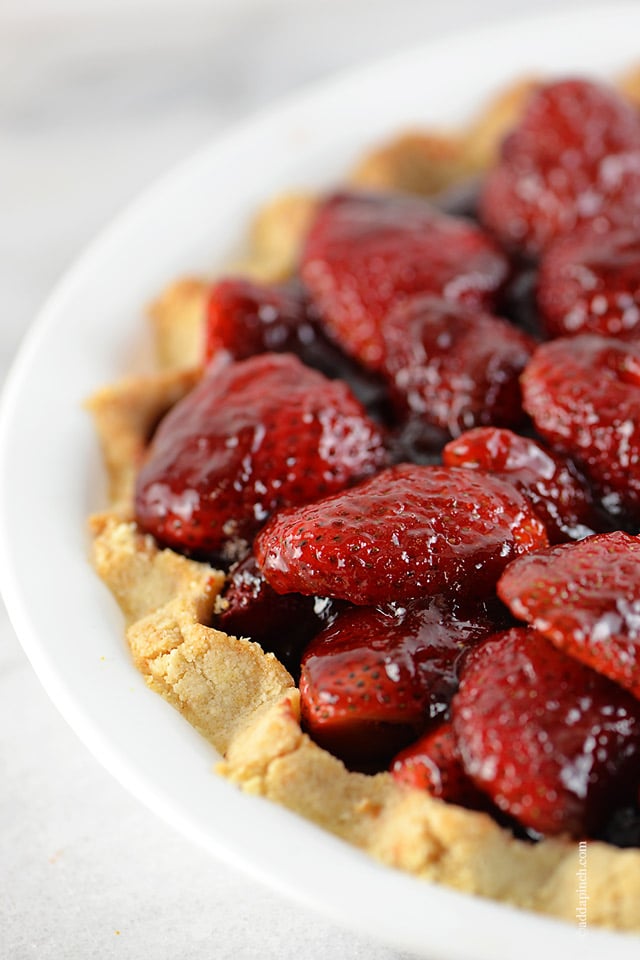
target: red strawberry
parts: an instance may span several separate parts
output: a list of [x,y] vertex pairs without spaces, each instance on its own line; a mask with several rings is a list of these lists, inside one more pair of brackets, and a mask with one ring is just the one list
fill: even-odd
[[291,355],[264,354],[235,364],[213,365],[198,386],[164,418],[156,432],[136,485],[136,516],[140,526],[164,544],[201,555],[235,557],[242,542],[250,540],[272,512],[282,506],[303,503],[339,490],[379,469],[387,461],[381,434],[345,385],[309,369]]
[[328,329],[345,350],[367,366],[378,369],[384,354],[381,329],[391,305],[412,294],[427,292],[479,306],[490,306],[509,273],[507,260],[493,241],[471,222],[438,212],[424,200],[406,195],[341,193],[331,196],[323,205],[309,233],[302,257],[301,276]]
[[463,469],[406,465],[394,466],[352,489],[301,508],[279,512],[256,538],[255,549],[258,562],[271,586],[279,593],[296,592],[343,598],[360,605],[378,605],[437,594],[485,596],[491,593],[502,570],[512,557],[547,544],[545,529],[524,497],[503,480]]
[[488,797],[480,791],[466,773],[463,766],[451,722],[446,722],[433,730],[429,731],[395,757],[390,768],[394,779],[409,786],[425,790],[434,797],[475,810],[488,810],[490,803]]
[[208,302],[205,351],[207,362],[221,350],[227,350],[235,360],[241,360],[263,352],[290,352],[298,354],[301,348],[315,339],[316,332],[308,317],[304,299],[300,290],[291,284],[268,286],[240,278],[224,278],[213,285]]
[[468,661],[452,704],[453,725],[466,772],[481,790],[488,794],[496,805],[528,828],[549,835],[566,833],[579,838],[601,827],[609,810],[637,792],[640,775],[640,702],[612,682],[559,651],[533,629],[515,628],[488,640]]
[[569,339],[559,339],[540,346],[521,378],[524,407],[533,419],[537,431],[554,449],[571,457],[598,491],[606,508],[617,515],[627,511],[634,520],[640,519],[640,342],[624,343],[591,335],[584,335]]
[[299,284],[264,285],[240,278],[227,278],[216,283],[212,288],[209,299],[205,343],[205,361],[209,361],[224,350],[235,360],[242,360],[264,352],[291,352],[298,356],[306,365],[319,370],[330,378],[339,378],[346,381],[356,397],[375,414],[380,412],[386,400],[384,385],[378,377],[360,367],[337,347],[324,333],[317,316],[305,297]]
[[438,597],[427,606],[383,610],[366,607],[346,609],[310,643],[303,657],[300,683],[302,715],[305,727],[317,742],[342,758],[350,761],[370,759],[386,762],[391,754],[416,736],[432,720],[446,710],[457,684],[458,665],[468,648],[496,630],[485,606],[479,605],[463,609]]
[[506,245],[531,254],[539,254],[556,237],[569,235],[578,223],[588,221],[627,223],[637,220],[640,209],[640,153],[640,122],[636,110],[613,90],[582,80],[565,80],[544,86],[532,96],[520,124],[504,143],[501,161],[486,177],[480,201],[480,218]]
[[384,351],[382,371],[389,380],[396,408],[402,417],[413,416],[454,436],[477,424],[515,425],[523,419],[518,378],[533,352],[535,343],[508,322],[464,305],[445,301],[429,295],[410,297],[392,309],[381,328]]
[[640,698],[640,539],[621,532],[592,537],[578,544],[564,545],[541,551],[533,557],[520,558],[508,567],[497,586],[500,596],[516,616],[532,624],[559,648],[627,688]]
[[517,435],[509,430],[487,427],[472,430],[451,441],[443,450],[444,465],[484,470],[500,477],[514,486],[528,499],[545,526],[551,543],[558,543],[581,539],[594,533],[604,521],[598,514],[587,486],[571,463],[548,450],[535,440]]
[[279,595],[270,588],[260,571],[254,556],[250,555],[230,570],[227,584],[221,600],[222,609],[217,618],[216,626],[228,634],[251,639],[259,643],[264,650],[274,652],[278,658],[293,674],[298,674],[301,652],[311,639],[338,614],[337,601],[295,594]]
[[550,337],[591,333],[627,339],[640,336],[640,231],[627,228],[616,228],[604,234],[589,227],[576,234],[553,243],[541,261],[538,280],[537,302],[546,329]]

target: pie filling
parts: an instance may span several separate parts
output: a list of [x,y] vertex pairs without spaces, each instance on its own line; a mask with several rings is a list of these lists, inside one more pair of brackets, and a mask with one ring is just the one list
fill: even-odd
[[[220,671],[242,702],[234,719],[232,698],[216,745],[236,750],[228,730],[253,731],[255,751],[226,763],[246,788],[278,797],[276,769],[295,793],[296,774],[286,760],[309,750],[310,771],[321,769],[325,750],[344,764],[351,820],[384,825],[388,810],[409,797],[433,797],[460,812],[460,831],[493,821],[514,863],[529,850],[530,879],[510,894],[507,880],[487,882],[465,865],[441,865],[459,841],[438,837],[445,854],[427,853],[415,868],[409,855],[351,829],[349,837],[385,860],[468,889],[550,912],[562,869],[553,857],[584,840],[605,842],[618,886],[628,879],[627,905],[617,892],[595,921],[638,930],[639,862],[609,848],[640,848],[640,355],[640,113],[631,99],[604,85],[572,79],[517,87],[472,138],[403,137],[361,163],[356,185],[304,204],[292,239],[279,237],[280,264],[265,256],[266,269],[174,290],[183,329],[162,334],[178,358],[198,361],[198,374],[164,375],[142,389],[150,438],[121,440],[131,404],[92,401],[104,437],[117,421],[120,441],[110,446],[112,473],[121,477],[113,516],[96,521],[99,566],[133,624],[128,639],[142,672],[203,731],[214,711],[199,658],[211,657],[210,637],[241,638],[212,673],[217,705]],[[124,577],[110,567],[119,520],[135,520]],[[299,689],[300,728],[264,710],[277,701],[297,717],[289,674]],[[142,601],[130,600],[131,558],[137,551],[146,591]],[[319,797],[304,803],[304,813],[323,823],[321,779],[305,773]],[[274,655],[260,683],[258,645]],[[544,878],[535,875],[546,856],[554,860]],[[180,580],[179,603],[164,594]]]

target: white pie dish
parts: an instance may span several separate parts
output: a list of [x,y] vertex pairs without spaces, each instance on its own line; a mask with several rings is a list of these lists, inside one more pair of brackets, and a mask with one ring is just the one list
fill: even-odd
[[514,956],[538,958],[541,951],[595,958],[608,949],[618,958],[637,956],[639,939],[589,930],[585,937],[575,928],[434,887],[386,869],[285,811],[244,795],[212,774],[214,752],[175,712],[147,689],[127,656],[119,611],[87,563],[86,513],[101,505],[101,472],[96,441],[80,402],[95,388],[134,368],[142,335],[142,306],[172,278],[223,262],[240,241],[247,221],[261,202],[282,188],[324,186],[338,179],[364,147],[405,126],[449,124],[472,114],[495,88],[527,72],[615,74],[639,57],[634,41],[640,22],[640,8],[627,5],[501,25],[426,46],[318,87],[229,132],[153,188],[98,239],[55,291],[26,340],[6,388],[0,426],[0,570],[3,592],[14,626],[39,676],[62,713],[102,763],[144,803],[199,844],[340,921],[396,946],[434,958],[476,960]]

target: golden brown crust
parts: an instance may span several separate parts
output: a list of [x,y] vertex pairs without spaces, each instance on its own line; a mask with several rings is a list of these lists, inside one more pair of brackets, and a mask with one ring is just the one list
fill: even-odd
[[[244,259],[229,263],[226,274],[237,275],[260,282],[275,283],[289,279],[295,270],[300,248],[319,202],[317,198],[309,194],[287,193],[275,198],[259,210],[250,228],[248,252]],[[213,279],[185,277],[170,284],[150,306],[149,312],[157,369],[162,370],[181,370],[195,367],[202,363],[204,345],[207,302]]]
[[440,193],[460,182],[478,175],[496,160],[500,146],[505,136],[518,120],[529,97],[539,84],[535,79],[525,78],[499,92],[467,127],[452,132],[407,131],[364,155],[352,172],[350,180],[355,186],[385,190],[394,189],[428,196]]
[[377,190],[393,189],[427,196],[440,193],[469,175],[462,137],[451,135],[426,134],[421,131],[409,131],[364,156],[353,171],[350,178],[351,183],[358,187]]
[[149,306],[149,316],[151,323],[157,368],[171,370],[197,367],[202,361],[207,298],[211,283],[203,278],[187,277],[173,283]]
[[[94,536],[93,547],[93,559],[97,572],[110,589],[122,610],[128,626],[157,611],[178,597],[186,603],[200,602],[213,604],[224,582],[224,574],[202,563],[190,560],[169,549],[159,549],[152,537],[141,532],[133,521],[123,521],[115,512],[92,516],[90,520]],[[198,606],[198,614],[202,623],[211,618],[212,609]]]
[[640,65],[635,65],[623,73],[617,80],[617,86],[621,93],[636,107],[640,107]]
[[279,194],[259,210],[250,228],[248,257],[232,266],[233,270],[258,281],[267,282],[278,282],[288,279],[295,271],[303,241],[315,214],[319,201],[318,197],[308,193],[291,193]]
[[518,121],[531,95],[540,86],[540,80],[532,78],[523,78],[500,92],[489,102],[485,108],[468,126],[464,134],[464,148],[469,168],[473,173],[479,173],[485,170],[497,160],[501,145],[505,137]]
[[117,515],[104,515],[94,521],[93,561],[97,571],[119,602],[128,625],[126,636],[136,665],[150,686],[180,710],[187,720],[222,753],[228,748],[235,735],[262,705],[279,701],[293,686],[292,678],[275,657],[264,653],[258,645],[246,639],[235,638],[210,627],[215,601],[224,582],[224,574],[206,565],[158,548],[152,538],[141,533],[134,523],[121,521]]
[[[233,742],[219,771],[251,793],[274,800],[367,852],[386,864],[464,891],[575,920],[578,845],[554,839],[535,845],[516,840],[485,814],[469,812],[434,799],[423,792],[398,785],[387,773],[373,776],[351,773],[336,759],[317,746],[300,730],[295,693],[258,714]],[[638,928],[637,908],[632,896],[627,895],[628,872],[640,879],[640,853],[635,850],[621,871],[617,856],[601,844],[589,844],[589,857],[598,859],[601,897],[605,890],[625,928]]]
[[[121,605],[127,624],[127,638],[135,663],[149,685],[167,699],[224,757],[217,770],[246,791],[280,803],[392,867],[472,893],[576,922],[578,873],[581,863],[579,845],[559,838],[531,845],[517,840],[487,816],[449,805],[395,782],[388,773],[371,776],[348,772],[341,762],[314,744],[300,729],[298,692],[283,665],[249,640],[229,636],[211,627],[224,579],[223,573],[159,547],[131,521],[133,480],[149,434],[160,415],[189,390],[200,373],[187,369],[200,359],[208,281],[191,279],[174,284],[152,309],[160,374],[125,382],[97,393],[88,403],[96,423],[110,479],[111,510],[92,519],[94,565]],[[416,133],[403,135],[364,158],[353,177],[360,185],[433,193],[489,165],[535,84],[525,79],[494,100],[483,117],[455,135]],[[588,843],[589,923],[640,932],[640,850],[619,850],[600,843]],[[291,274],[317,201],[313,197],[290,195],[277,199],[259,214],[253,228],[249,260],[241,267],[245,275],[264,280],[281,280]],[[636,73],[622,83],[632,98],[640,87]]]

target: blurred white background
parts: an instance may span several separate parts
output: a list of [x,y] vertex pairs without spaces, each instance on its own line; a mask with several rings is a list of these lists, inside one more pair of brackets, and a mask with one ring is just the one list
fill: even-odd
[[[526,0],[225,0],[0,0],[0,383],[22,336],[54,281],[95,232],[146,184],[223,128],[301,85],[413,43],[500,18],[534,12]],[[20,649],[4,612],[0,612],[0,957],[48,960],[130,957],[287,960],[335,957],[392,960],[394,952],[342,931],[193,849],[129,797],[96,763],[51,706]],[[587,4],[537,0],[535,12]],[[425,90],[425,98],[438,97],[438,90]]]

